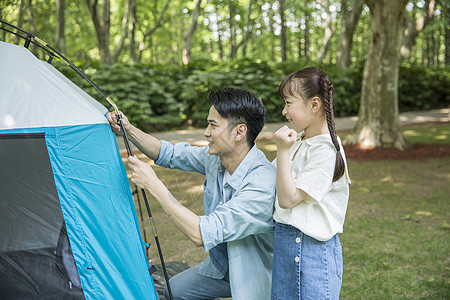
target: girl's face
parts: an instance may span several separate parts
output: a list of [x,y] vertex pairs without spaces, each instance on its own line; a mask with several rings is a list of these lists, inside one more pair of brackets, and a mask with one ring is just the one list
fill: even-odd
[[314,115],[312,110],[310,106],[310,102],[305,100],[295,92],[293,96],[288,94],[285,98],[285,105],[283,109],[282,113],[286,118],[289,123],[291,128],[297,131],[307,130],[312,124],[314,119]]

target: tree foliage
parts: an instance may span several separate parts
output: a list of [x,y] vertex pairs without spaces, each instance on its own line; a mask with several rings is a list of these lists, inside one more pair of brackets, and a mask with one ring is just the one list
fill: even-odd
[[[227,86],[232,86],[248,89],[260,95],[268,111],[266,122],[277,122],[284,121],[281,111],[283,106],[283,101],[277,93],[278,85],[285,76],[297,69],[301,62],[269,64],[265,62],[244,59],[231,62],[218,63],[204,60],[195,60],[185,66],[178,66],[154,64],[137,64],[108,66],[89,63],[79,64],[81,68],[114,100],[122,111],[142,130],[166,130],[187,125],[201,127],[205,126],[210,104],[207,95],[210,91]],[[447,106],[450,99],[448,92],[450,88],[450,72],[445,69],[428,68],[419,65],[414,67],[404,66],[400,69],[399,82],[399,106],[400,112],[435,108]],[[334,66],[320,65],[331,76],[334,86],[335,115],[339,117],[357,115],[360,103],[363,63],[358,63],[343,71]],[[82,87],[106,106],[109,104],[80,76],[64,64],[55,64],[65,75]]]
[[[203,125],[208,105],[207,92],[225,86],[236,86],[253,90],[263,98],[268,110],[267,121],[281,121],[281,100],[276,93],[280,80],[289,73],[306,66],[319,65],[328,72],[334,84],[335,108],[337,116],[356,115],[360,106],[363,65],[368,56],[371,33],[371,18],[368,6],[364,3],[358,16],[348,17],[353,9],[359,11],[361,0],[323,0],[317,1],[295,0],[201,0],[97,0],[58,0],[65,3],[64,16],[64,37],[56,30],[60,19],[55,2],[40,0],[6,0],[0,2],[0,19],[18,25],[54,46],[58,39],[64,38],[67,57],[88,74],[100,86],[118,102],[120,108],[144,129],[162,129],[188,124]],[[406,7],[403,35],[409,37],[407,29],[413,27],[421,18],[427,21],[413,34],[414,42],[409,41],[409,54],[403,58],[399,75],[398,90],[399,111],[440,107],[448,100],[448,74],[450,35],[448,27],[450,0],[410,0]],[[110,59],[102,59],[99,43],[99,25],[103,35],[109,35],[106,44]],[[354,32],[352,39],[342,45],[339,33],[345,30]],[[60,67],[70,76],[87,89],[95,92],[70,71]],[[0,40],[17,43],[14,36],[1,32]],[[338,63],[343,51],[350,54],[345,63]],[[92,13],[94,7],[97,11],[99,24],[93,22]],[[38,57],[45,58],[41,50],[30,48]],[[187,55],[183,63],[183,49]]]
[[[215,61],[228,61],[241,58],[258,59],[269,62],[296,60],[300,58],[308,59],[313,62],[336,63],[338,52],[339,32],[346,27],[346,18],[342,17],[348,14],[354,0],[299,1],[257,0],[203,0],[197,24],[191,38],[191,59],[207,59]],[[153,1],[135,0],[109,0],[91,1],[65,0],[65,37],[67,51],[66,55],[77,60],[88,60],[99,61],[101,57],[98,45],[98,32],[109,37],[108,48],[112,55],[120,46],[123,38],[123,49],[116,60],[103,60],[106,64],[119,63],[168,63],[177,65],[182,64],[183,41],[187,32],[193,28],[192,19],[198,12],[195,5],[198,1],[178,0],[157,0]],[[424,63],[428,66],[445,66],[448,47],[445,38],[448,34],[448,0],[411,0],[407,7],[407,15],[405,21],[405,36],[408,26],[416,28],[414,24],[425,18],[425,25],[415,32],[416,37],[408,58],[411,63]],[[0,18],[17,26],[21,16],[21,26],[28,31],[32,31],[50,44],[55,44],[57,20],[56,2],[37,0],[31,1],[32,5],[22,5],[30,2],[22,0],[9,0],[0,2]],[[365,60],[367,55],[370,20],[367,6],[364,5],[356,25],[351,51],[351,62]],[[96,8],[98,29],[94,24],[89,7]],[[103,7],[108,4],[109,17],[106,19]],[[433,9],[431,15],[427,14],[430,4]],[[33,13],[33,20],[30,19],[30,6]],[[280,10],[280,4],[284,6],[284,10]],[[123,26],[124,20],[127,26]]]

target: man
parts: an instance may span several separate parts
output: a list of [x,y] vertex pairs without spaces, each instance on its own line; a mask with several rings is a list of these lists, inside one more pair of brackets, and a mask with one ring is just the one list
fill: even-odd
[[[208,299],[218,297],[233,297],[233,299],[258,300],[270,298],[273,245],[273,221],[272,217],[275,192],[275,182],[276,170],[256,146],[254,141],[264,125],[265,109],[260,99],[248,91],[231,88],[227,88],[209,93],[211,105],[207,119],[208,125],[204,134],[210,145],[203,147],[195,147],[184,143],[172,144],[145,133],[130,124],[127,118],[123,116],[124,127],[133,143],[145,154],[159,165],[164,167],[197,172],[205,174],[204,193],[204,216],[198,216],[178,202],[158,178],[150,165],[143,162],[134,157],[129,157],[129,165],[132,171],[132,182],[138,186],[147,189],[160,204],[169,217],[196,246],[201,246],[210,254],[202,263],[171,278],[170,283],[174,299]],[[116,117],[112,112],[107,115],[114,132],[121,134]]]

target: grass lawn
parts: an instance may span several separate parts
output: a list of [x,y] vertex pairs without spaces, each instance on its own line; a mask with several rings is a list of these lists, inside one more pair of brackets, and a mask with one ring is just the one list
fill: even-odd
[[[421,160],[401,160],[353,161],[349,159],[349,170],[352,181],[350,188],[350,199],[343,232],[340,236],[343,245],[344,265],[343,286],[341,292],[341,299],[450,299],[450,157]],[[157,203],[149,197],[153,215],[166,262],[186,262],[189,266],[193,266],[203,260],[207,255],[202,248],[196,248],[170,221]],[[155,167],[155,171],[177,199],[188,208],[200,215],[203,210],[202,189],[204,177],[198,174]],[[410,144],[419,143],[450,144],[450,123],[407,127],[402,129],[406,139]],[[144,222],[147,239],[152,244],[149,253],[153,264],[159,264],[159,258],[147,216],[144,208]],[[276,156],[276,148],[273,141],[262,141],[257,143],[271,161]]]

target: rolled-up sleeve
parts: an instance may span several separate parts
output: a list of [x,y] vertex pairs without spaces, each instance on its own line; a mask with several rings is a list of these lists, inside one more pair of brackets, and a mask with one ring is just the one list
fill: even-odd
[[173,144],[164,140],[161,140],[161,147],[158,159],[155,163],[160,166],[167,168],[176,169],[187,171],[191,171],[200,173],[205,175],[205,153],[207,153],[208,149],[207,147],[200,147],[192,146],[187,143],[181,143]]

